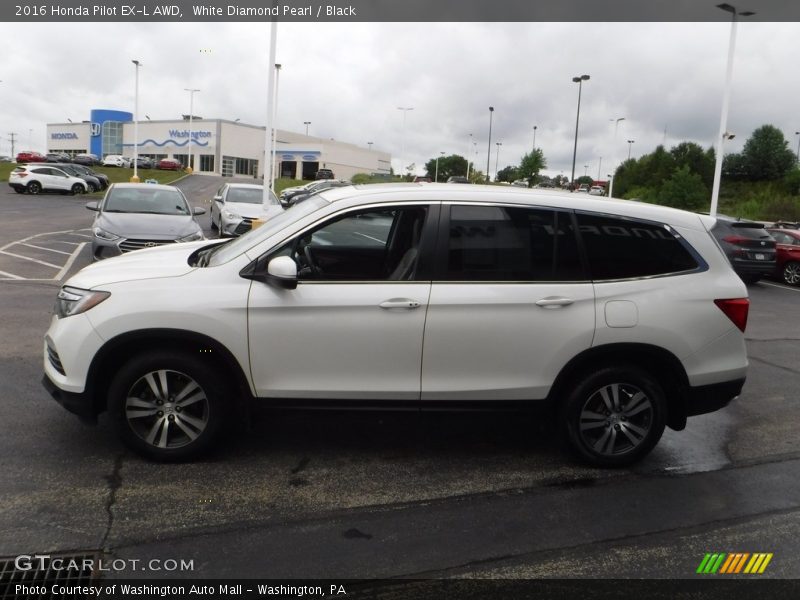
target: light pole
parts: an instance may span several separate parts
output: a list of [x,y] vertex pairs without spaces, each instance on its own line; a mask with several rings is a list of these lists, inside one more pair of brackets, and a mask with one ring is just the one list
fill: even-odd
[[279,76],[282,64],[274,63],[275,73],[275,83],[273,111],[273,126],[275,133],[272,139],[272,165],[271,172],[270,189],[274,190],[274,184],[276,177],[277,165],[278,165],[276,149],[277,139],[277,129],[276,125],[277,121],[278,103]]
[[403,111],[403,121],[401,133],[401,142],[400,173],[401,179],[403,176],[404,165],[405,157],[405,139],[406,117],[408,111],[414,110],[414,107],[397,107],[398,110]]
[[534,153],[536,149],[536,135],[537,127],[539,126],[534,125],[533,128],[533,142],[532,149]]
[[628,160],[630,160],[631,154],[631,148],[633,143],[635,143],[635,140],[627,140],[628,146],[629,144],[628,156]]
[[304,124],[306,128],[305,135],[308,136],[309,126],[312,123],[309,121],[304,121]]
[[132,178],[129,180],[133,183],[139,183],[140,180],[138,176],[138,105],[139,69],[141,65],[140,61],[136,60],[132,60],[132,62],[135,66],[135,91],[134,114],[134,172]]
[[755,15],[752,11],[737,12],[736,8],[729,4],[724,3],[716,6],[732,15],[727,62],[726,76],[720,120],[720,126],[717,141],[717,151],[710,209],[709,212],[710,216],[715,216],[717,210],[723,158],[723,143],[726,130],[733,68],[733,60],[736,35],[737,15],[745,17]]
[[473,135],[472,133],[469,133],[468,147],[466,155],[467,164],[467,168],[466,173],[467,180],[469,180],[470,164],[470,155],[472,143],[472,139]]
[[796,158],[797,162],[800,162],[800,131],[796,131],[794,134],[798,136],[798,147],[796,155]]
[[189,134],[187,150],[188,150],[186,173],[193,173],[192,163],[193,165],[192,154],[192,145],[193,123],[193,97],[195,92],[199,92],[199,89],[184,88],[184,90],[189,92],[190,96],[189,128]]
[[269,186],[273,179],[272,167],[273,163],[272,158],[270,155],[274,130],[274,113],[273,108],[274,104],[275,78],[275,73],[273,67],[275,63],[277,36],[277,21],[272,20],[270,28],[270,42],[268,60],[268,80],[265,134],[264,156],[263,169],[263,186],[262,203],[265,208],[271,203]]
[[576,156],[578,135],[579,123],[580,109],[582,86],[582,82],[590,79],[590,75],[584,74],[584,75],[573,77],[572,81],[579,84],[579,90],[577,106],[577,110],[575,134],[574,143],[573,156],[571,178],[571,183],[574,187],[575,170]]
[[490,106],[489,109],[490,118],[489,121],[489,131],[487,151],[487,161],[486,176],[487,182],[490,181],[490,157],[491,143],[492,121],[493,117],[494,107]]
[[615,125],[612,146],[612,164],[608,195],[609,198],[613,197],[613,187],[616,171],[618,160],[618,156],[616,144],[617,134],[618,128],[620,121],[625,120],[624,116],[615,120],[611,119],[610,121],[615,121]]
[[495,181],[497,181],[498,170],[499,160],[499,156],[500,146],[502,146],[502,142],[496,142],[497,149],[496,154],[495,178]]
[[438,182],[438,176],[439,160],[441,155],[442,157],[445,153],[444,152],[440,152],[440,156],[436,158],[435,174],[435,178],[434,182]]
[[584,165],[585,169],[585,173],[584,176],[587,176],[588,174],[588,169],[589,165]]

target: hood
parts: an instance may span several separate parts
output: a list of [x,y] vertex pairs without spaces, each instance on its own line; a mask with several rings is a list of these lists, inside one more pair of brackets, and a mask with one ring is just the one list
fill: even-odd
[[94,224],[111,233],[126,238],[157,239],[177,239],[191,234],[201,229],[192,216],[186,215],[176,215],[100,212]]
[[208,239],[204,241],[172,244],[133,252],[100,261],[85,267],[63,284],[84,289],[93,289],[118,282],[181,276],[197,268],[188,264],[188,258],[195,250],[209,244]]
[[243,217],[254,218],[258,218],[266,220],[273,217],[277,214],[283,212],[283,207],[279,205],[268,205],[265,209],[263,204],[243,203],[227,202],[224,208]]

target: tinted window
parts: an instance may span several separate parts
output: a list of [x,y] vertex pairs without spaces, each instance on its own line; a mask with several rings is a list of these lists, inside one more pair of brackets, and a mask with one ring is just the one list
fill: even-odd
[[673,231],[664,225],[599,215],[577,214],[579,229],[585,246],[593,280],[636,278],[694,270],[698,264]]
[[449,241],[445,279],[461,281],[568,281],[585,280],[569,214],[552,210],[494,206],[452,206],[450,212]]

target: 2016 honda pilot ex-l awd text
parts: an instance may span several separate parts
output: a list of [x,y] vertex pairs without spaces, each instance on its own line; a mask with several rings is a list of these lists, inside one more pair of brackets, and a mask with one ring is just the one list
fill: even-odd
[[595,465],[618,466],[639,460],[656,445],[666,426],[683,430],[687,417],[720,409],[741,392],[748,366],[743,334],[748,313],[747,291],[710,233],[715,219],[659,206],[540,190],[435,184],[388,184],[333,189],[317,194],[234,241],[194,242],[132,252],[82,269],[62,287],[44,345],[45,386],[67,409],[90,419],[108,409],[125,444],[154,460],[188,459],[207,449],[252,401],[297,405],[414,405],[422,408],[540,402],[549,405],[568,444],[579,456]]

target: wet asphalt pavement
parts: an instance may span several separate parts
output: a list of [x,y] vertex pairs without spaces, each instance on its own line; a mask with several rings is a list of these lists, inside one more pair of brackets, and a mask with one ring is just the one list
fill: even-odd
[[[631,577],[692,578],[705,552],[771,552],[775,555],[764,576],[800,578],[800,434],[800,292],[769,281],[750,287],[751,307],[747,336],[751,367],[743,395],[725,410],[691,419],[685,432],[668,431],[653,453],[635,468],[600,471],[577,464],[563,452],[547,421],[508,413],[311,413],[262,411],[249,430],[238,433],[209,458],[188,465],[151,464],[122,449],[105,418],[95,427],[84,426],[50,399],[40,384],[42,341],[63,268],[69,273],[88,263],[87,233],[93,213],[83,208],[86,199],[52,195],[29,197],[0,189],[0,450],[4,466],[0,491],[0,557],[23,553],[99,551],[116,558],[193,559],[194,571],[169,573],[173,577]],[[179,182],[194,204],[205,207],[221,179],[195,175]],[[123,571],[107,577],[164,577],[164,572]],[[208,214],[198,218],[208,234]]]

